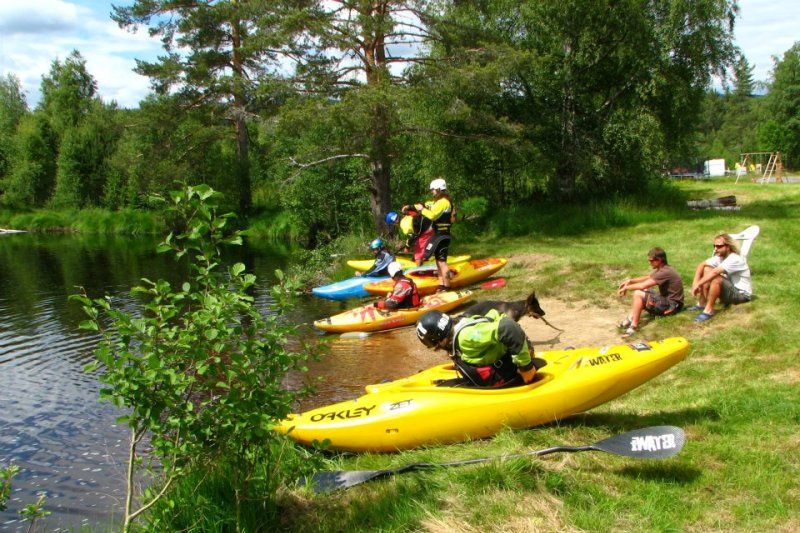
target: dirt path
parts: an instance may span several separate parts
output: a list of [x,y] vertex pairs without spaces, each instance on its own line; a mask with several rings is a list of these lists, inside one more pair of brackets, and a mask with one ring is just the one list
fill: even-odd
[[624,342],[621,338],[616,326],[621,317],[614,315],[612,311],[593,306],[588,302],[566,302],[548,299],[540,302],[546,313],[545,317],[550,324],[565,331],[559,332],[546,325],[543,321],[529,317],[525,317],[520,320],[520,324],[534,342],[537,350],[562,349],[569,346],[576,347],[596,346]]

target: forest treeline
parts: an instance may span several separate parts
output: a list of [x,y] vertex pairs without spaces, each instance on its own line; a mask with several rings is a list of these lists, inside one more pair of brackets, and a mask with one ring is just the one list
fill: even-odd
[[[111,16],[124,29],[145,28],[164,42],[164,54],[152,62],[138,61],[137,71],[151,79],[153,92],[133,110],[100,99],[97,84],[79,51],[53,63],[41,83],[41,101],[31,110],[13,73],[0,80],[0,203],[10,208],[149,208],[149,195],[174,188],[176,182],[206,183],[221,191],[241,215],[260,218],[313,245],[357,229],[379,227],[385,212],[423,196],[432,177],[445,178],[462,211],[479,215],[508,206],[644,193],[666,170],[710,157],[725,157],[731,165],[742,151],[781,151],[790,167],[800,160],[800,42],[777,58],[770,83],[756,84],[748,61],[733,44],[733,28],[738,12],[734,1],[715,0],[685,2],[502,0],[481,1],[363,0],[228,0],[211,3],[140,0],[114,9]],[[714,76],[725,80],[724,91],[712,90]]]

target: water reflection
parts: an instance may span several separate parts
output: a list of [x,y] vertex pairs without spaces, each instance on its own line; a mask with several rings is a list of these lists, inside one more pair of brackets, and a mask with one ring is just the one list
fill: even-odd
[[360,339],[342,338],[335,335],[327,337],[327,355],[320,361],[309,363],[308,378],[315,384],[315,394],[301,401],[299,408],[305,410],[321,406],[333,402],[354,398],[363,394],[366,385],[404,377],[428,367],[446,362],[446,358],[442,352],[437,353],[426,349],[419,343],[412,327],[376,334]]
[[[78,331],[78,324],[85,318],[77,305],[67,300],[82,285],[91,297],[111,294],[117,306],[133,309],[137,303],[127,293],[143,277],[179,282],[186,273],[185,265],[178,264],[169,256],[155,253],[154,239],[118,239],[18,234],[0,236],[0,464],[16,463],[22,469],[15,479],[8,510],[0,514],[0,531],[24,530],[28,527],[19,520],[17,510],[36,501],[37,492],[47,493],[46,509],[52,513],[44,525],[48,530],[107,524],[113,513],[121,508],[128,430],[114,422],[121,413],[108,404],[97,402],[99,387],[95,376],[84,374],[83,368],[91,359],[97,337]],[[270,283],[274,269],[285,264],[286,250],[252,248],[237,250],[230,260],[243,261],[256,271],[263,282]],[[265,290],[258,304],[266,309],[270,303]]]
[[[0,531],[23,531],[28,527],[18,519],[17,510],[36,499],[37,492],[47,493],[46,509],[53,513],[45,521],[46,529],[105,529],[122,507],[128,428],[114,423],[121,413],[107,403],[99,403],[97,377],[83,373],[83,366],[91,361],[97,337],[78,331],[78,324],[85,318],[77,305],[67,300],[81,285],[92,298],[110,293],[116,306],[134,310],[136,303],[127,292],[144,277],[179,283],[186,274],[186,267],[166,255],[155,253],[155,240],[17,234],[0,236],[0,465],[15,462],[20,468],[8,510],[0,514]],[[354,339],[325,336],[328,352],[321,361],[310,361],[308,375],[291,375],[287,381],[295,387],[308,378],[316,384],[316,393],[300,402],[299,410],[359,396],[367,384],[400,377],[444,361],[444,356],[424,349],[418,342],[411,328]],[[276,268],[284,268],[292,251],[271,245],[252,245],[231,250],[227,262],[242,261],[258,278],[256,304],[266,313],[272,303],[269,292]],[[343,311],[355,302],[336,302],[307,297],[284,318],[293,323],[305,323]],[[302,328],[303,340],[315,342],[324,338],[309,327]]]

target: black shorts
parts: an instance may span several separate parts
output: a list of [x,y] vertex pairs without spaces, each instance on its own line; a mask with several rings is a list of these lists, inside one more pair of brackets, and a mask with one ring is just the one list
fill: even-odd
[[645,309],[650,315],[657,316],[661,316],[673,314],[679,311],[683,305],[672,302],[663,296],[651,289],[646,291],[645,305]]
[[440,235],[433,235],[428,242],[424,251],[424,260],[428,259],[433,255],[437,261],[447,261],[448,255],[449,245],[451,241],[451,236],[446,234]]

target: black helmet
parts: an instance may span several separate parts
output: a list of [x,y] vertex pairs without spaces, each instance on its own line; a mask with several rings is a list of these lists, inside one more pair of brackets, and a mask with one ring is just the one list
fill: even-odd
[[417,323],[416,328],[416,333],[421,342],[428,348],[433,348],[448,336],[453,326],[453,320],[446,314],[440,311],[430,311],[421,317]]

